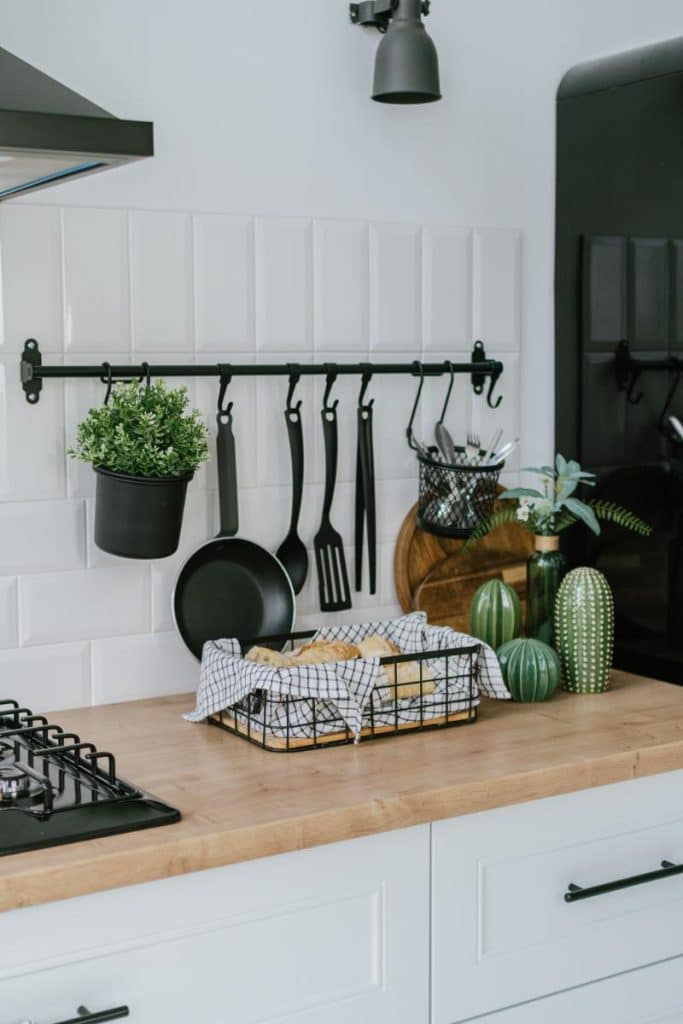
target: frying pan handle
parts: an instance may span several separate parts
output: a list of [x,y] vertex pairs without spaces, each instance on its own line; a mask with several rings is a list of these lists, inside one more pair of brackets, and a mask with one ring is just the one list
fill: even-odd
[[217,459],[220,523],[220,536],[233,537],[238,532],[239,524],[236,456],[234,437],[232,427],[232,414],[228,412],[219,412],[217,416]]
[[290,447],[292,470],[292,503],[290,528],[293,532],[298,525],[303,493],[304,457],[302,426],[300,410],[296,407],[291,407],[285,410],[285,414]]

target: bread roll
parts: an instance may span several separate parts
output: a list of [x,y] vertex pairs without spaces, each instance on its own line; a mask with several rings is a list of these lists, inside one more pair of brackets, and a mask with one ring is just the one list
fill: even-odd
[[359,648],[352,644],[337,640],[322,641],[313,642],[302,646],[292,655],[290,664],[294,666],[301,665],[311,665],[356,659],[360,656]]
[[383,692],[383,702],[392,702],[410,699],[431,694],[435,692],[436,687],[433,674],[425,662],[422,663],[422,682],[420,682],[420,664],[413,661],[384,666],[388,687],[382,687]]
[[245,657],[245,660],[269,665],[275,668],[283,668],[291,666],[291,655],[267,648],[256,646],[251,648]]
[[360,656],[364,658],[379,657],[384,657],[401,654],[401,650],[396,644],[389,640],[378,635],[374,635],[361,641],[358,645]]

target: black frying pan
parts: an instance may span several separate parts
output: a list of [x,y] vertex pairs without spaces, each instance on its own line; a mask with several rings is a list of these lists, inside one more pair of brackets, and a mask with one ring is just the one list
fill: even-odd
[[192,554],[181,570],[176,583],[173,599],[173,610],[176,626],[186,646],[199,659],[205,641],[236,637],[241,641],[258,637],[285,634],[293,629],[295,614],[295,596],[289,576],[277,557],[256,543],[235,537],[239,527],[235,447],[231,407],[218,413],[217,454],[220,518],[220,531],[216,538],[206,543]]

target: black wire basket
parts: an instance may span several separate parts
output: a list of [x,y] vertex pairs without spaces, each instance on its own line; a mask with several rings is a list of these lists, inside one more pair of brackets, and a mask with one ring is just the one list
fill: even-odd
[[[426,532],[440,536],[455,538],[468,538],[480,523],[491,515],[498,491],[498,482],[505,461],[492,466],[484,466],[471,463],[464,448],[455,447],[457,462],[448,464],[440,460],[436,449],[429,448],[429,457],[418,450],[417,455],[419,470],[419,490],[417,520],[419,526]],[[481,451],[480,458],[486,454]]]
[[[476,657],[480,650],[478,642],[452,648],[389,656],[379,659],[386,675],[371,692],[363,713],[363,724],[358,741],[382,738],[473,723],[476,719],[478,699],[475,683]],[[324,699],[295,697],[258,690],[235,706],[211,715],[207,721],[268,751],[292,752],[356,743],[357,739],[333,704]],[[315,629],[276,637],[261,638],[243,645],[245,651],[254,644],[286,652],[292,651],[299,642],[309,640],[316,635]],[[401,665],[414,665],[407,673],[401,670]]]

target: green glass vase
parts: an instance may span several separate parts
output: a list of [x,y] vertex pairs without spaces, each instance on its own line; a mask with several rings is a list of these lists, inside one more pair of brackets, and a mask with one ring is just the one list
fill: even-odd
[[554,623],[555,601],[560,584],[567,571],[567,564],[565,556],[559,549],[559,536],[535,536],[535,551],[529,558],[527,564],[527,609],[526,632],[527,637],[538,639],[552,646],[554,641]]

